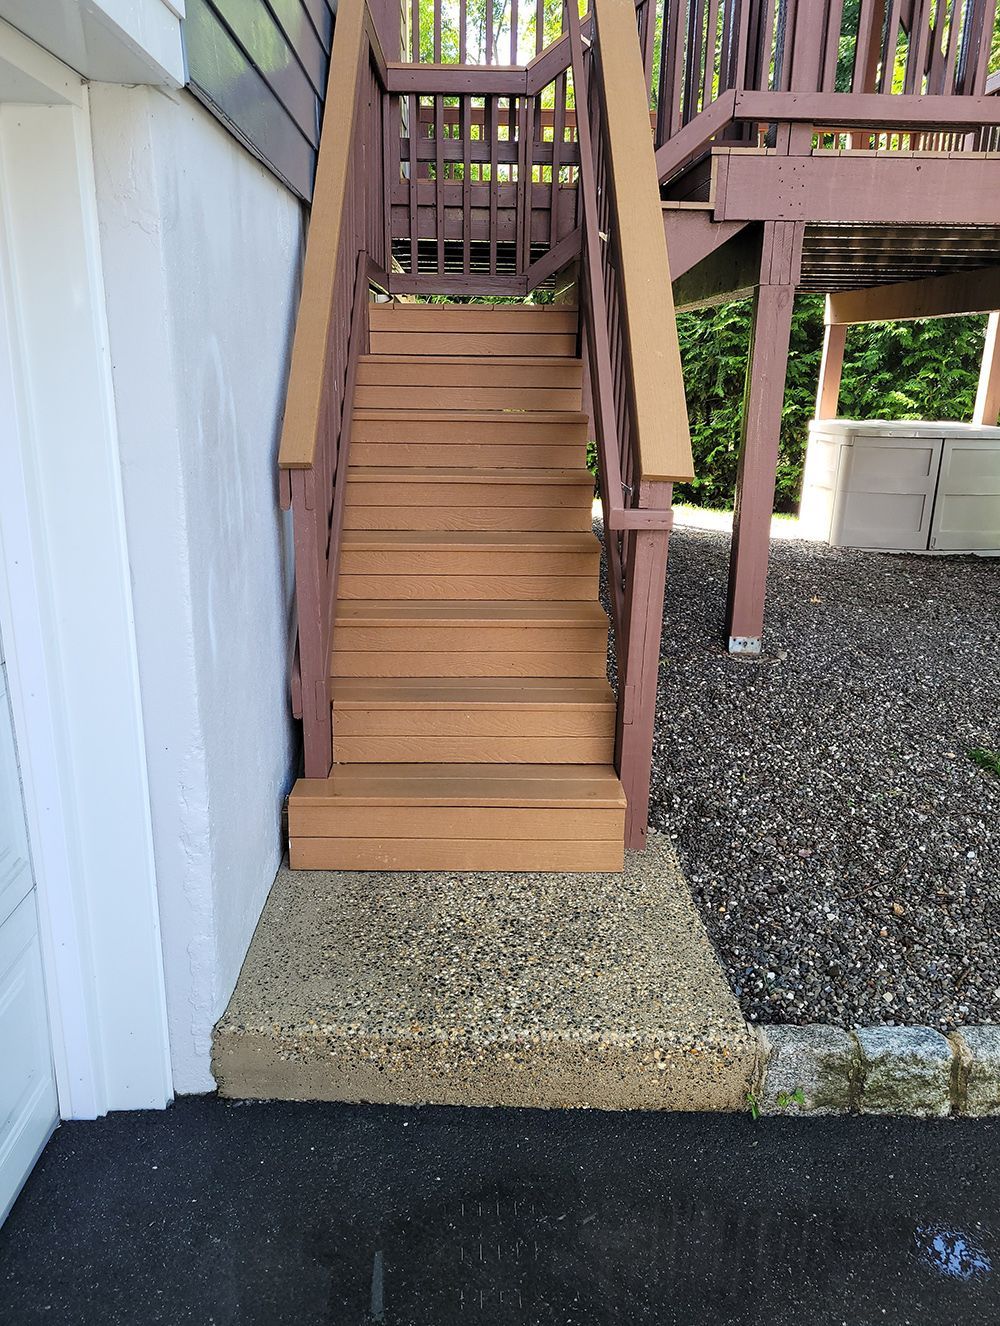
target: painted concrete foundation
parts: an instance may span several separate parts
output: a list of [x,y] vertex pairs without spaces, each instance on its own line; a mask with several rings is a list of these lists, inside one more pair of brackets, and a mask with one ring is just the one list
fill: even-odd
[[132,576],[174,1085],[176,1092],[210,1091],[211,1027],[226,1004],[281,857],[280,807],[293,775],[294,756],[287,690],[292,560],[277,498],[275,460],[299,278],[303,215],[297,201],[188,94],[93,83],[91,99],[96,184],[118,423],[127,542]]
[[212,1066],[222,1094],[234,1097],[619,1109],[742,1110],[757,1066],[758,1048],[725,981],[667,841],[653,835],[646,853],[628,854],[624,874],[597,875],[280,872],[258,928],[230,1006],[216,1029]]

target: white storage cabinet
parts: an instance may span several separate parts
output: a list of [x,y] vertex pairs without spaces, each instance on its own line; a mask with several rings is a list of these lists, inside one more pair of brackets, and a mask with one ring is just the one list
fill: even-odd
[[807,532],[836,546],[878,550],[950,552],[1000,552],[1000,429],[949,422],[817,420],[811,423],[804,480],[801,516]]

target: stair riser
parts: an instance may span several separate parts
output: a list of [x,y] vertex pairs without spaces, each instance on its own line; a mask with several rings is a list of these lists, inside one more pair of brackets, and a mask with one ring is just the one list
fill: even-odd
[[486,306],[482,305],[454,306],[385,303],[369,306],[369,323],[373,332],[396,330],[434,334],[453,332],[488,334],[577,333],[578,310],[567,306],[527,307],[511,305]]
[[373,508],[425,506],[446,509],[508,508],[514,510],[531,508],[552,509],[590,509],[593,496],[593,482],[586,475],[577,483],[557,482],[508,483],[493,481],[393,481],[349,476],[346,497],[347,509],[363,507]]
[[502,574],[493,576],[455,575],[420,576],[345,574],[341,571],[338,581],[338,593],[343,600],[360,600],[468,601],[591,601],[597,596],[598,580],[596,572],[583,576],[540,576]]
[[334,631],[333,654],[335,662],[338,656],[361,652],[415,654],[430,652],[440,653],[525,654],[561,653],[574,654],[596,653],[604,658],[607,646],[607,628],[598,626],[579,628],[561,628],[557,626],[436,626],[432,624],[425,626],[337,626]]
[[424,441],[414,438],[364,440],[352,434],[350,453],[352,463],[361,466],[401,466],[412,467],[531,469],[575,468],[586,464],[586,445],[584,440],[556,439],[554,444],[516,439],[493,442],[485,440],[470,442],[465,438],[451,439],[443,437],[436,441]]
[[433,577],[451,574],[466,576],[508,576],[514,578],[536,576],[565,577],[597,575],[599,563],[599,550],[595,539],[593,552],[568,552],[533,550],[522,552],[514,548],[484,549],[464,549],[459,553],[447,550],[411,548],[395,549],[372,549],[345,547],[341,550],[340,571],[341,575]]
[[538,705],[500,710],[417,706],[408,709],[392,708],[359,709],[334,706],[333,723],[335,735],[349,737],[388,736],[457,737],[532,737],[613,738],[615,729],[615,712],[612,706],[597,706],[587,709],[577,708],[569,703],[560,707],[545,708]]
[[356,413],[352,421],[351,440],[351,464],[360,464],[352,449],[357,442],[384,442],[427,443],[433,446],[474,442],[509,447],[518,452],[534,446],[568,447],[576,444],[586,446],[587,422],[580,418],[552,420],[531,418],[515,413],[507,417],[444,417],[412,418],[404,416],[369,417]]
[[398,530],[530,532],[579,532],[592,528],[592,511],[589,503],[576,509],[531,507],[519,509],[504,506],[447,508],[436,505],[407,507],[384,507],[348,505],[345,513],[344,528],[350,530]]
[[623,832],[624,810],[567,808],[558,810],[515,807],[388,806],[310,807],[296,804],[292,800],[289,811],[291,836],[303,840],[371,839],[390,820],[395,834],[405,841],[453,839],[458,842],[474,841],[485,833],[493,837],[528,844],[547,841],[555,826],[563,840],[588,840],[612,843]]
[[427,737],[400,735],[399,736],[335,737],[334,758],[338,764],[381,762],[434,764],[445,760],[455,763],[486,764],[609,764],[614,758],[614,738],[588,737]]
[[397,653],[376,654],[350,651],[340,652],[333,658],[332,672],[333,677],[363,677],[382,678],[487,677],[600,678],[606,674],[606,648],[577,654],[567,652],[534,654],[449,652]]
[[291,869],[331,870],[438,871],[444,870],[548,872],[618,872],[624,867],[624,814],[616,842],[556,841],[537,843],[518,843],[505,838],[459,842],[452,840],[414,840],[291,838],[289,854]]
[[571,357],[576,354],[576,335],[571,333],[536,333],[526,332],[492,333],[479,331],[434,333],[418,331],[373,331],[370,338],[372,354],[438,356],[558,356]]
[[579,388],[464,386],[441,386],[411,385],[399,386],[357,386],[355,393],[355,408],[383,408],[417,410],[497,410],[514,409],[532,411],[578,411],[581,407],[581,392]]

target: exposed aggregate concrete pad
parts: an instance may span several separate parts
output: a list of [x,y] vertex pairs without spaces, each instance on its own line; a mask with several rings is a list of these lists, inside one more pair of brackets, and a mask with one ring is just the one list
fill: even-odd
[[212,1066],[225,1096],[382,1102],[692,1110],[743,1109],[757,1062],[757,1044],[728,989],[667,840],[654,834],[645,853],[629,854],[622,874],[279,872],[229,1007],[216,1029]]

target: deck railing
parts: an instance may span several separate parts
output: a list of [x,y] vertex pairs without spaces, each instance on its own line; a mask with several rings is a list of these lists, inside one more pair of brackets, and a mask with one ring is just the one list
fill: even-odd
[[660,35],[660,60],[653,87],[661,179],[683,162],[680,151],[666,148],[673,139],[686,148],[702,130],[706,142],[770,145],[784,105],[799,122],[811,117],[817,146],[890,150],[985,150],[996,136],[989,122],[978,125],[975,102],[986,93],[997,24],[997,0],[783,0],[660,0],[657,22]]
[[571,90],[568,79],[568,43],[564,43],[522,68],[394,66],[389,69],[390,181],[393,290],[405,293],[466,291],[474,279],[478,293],[526,294],[570,260],[578,244],[576,209],[579,155]]
[[305,774],[309,777],[327,777],[333,760],[328,678],[345,486],[339,479],[346,467],[350,436],[352,400],[358,357],[368,349],[369,273],[383,273],[389,264],[384,105],[385,68],[365,0],[341,0],[331,55],[326,122],[334,127],[321,141],[279,456],[282,504],[292,509],[296,573],[297,651],[293,671],[293,706],[303,722]]
[[673,481],[693,476],[685,397],[645,86],[643,50],[633,0],[594,0],[592,39],[586,44],[575,8],[569,9],[569,30],[579,121],[582,210],[582,307],[593,404],[618,681],[616,763],[628,800],[626,844],[638,848],[645,843]]
[[306,776],[326,777],[333,762],[328,677],[355,378],[359,356],[368,350],[368,304],[372,283],[387,292],[525,293],[581,256],[582,341],[589,365],[618,673],[617,766],[628,796],[627,843],[636,848],[645,841],[672,482],[692,476],[691,454],[648,105],[652,60],[651,9],[628,0],[596,0],[586,21],[572,3],[562,14],[556,39],[521,68],[385,64],[365,0],[341,0],[332,49],[330,79],[279,459],[283,502],[293,510],[298,641],[293,684],[294,708],[303,720]]

